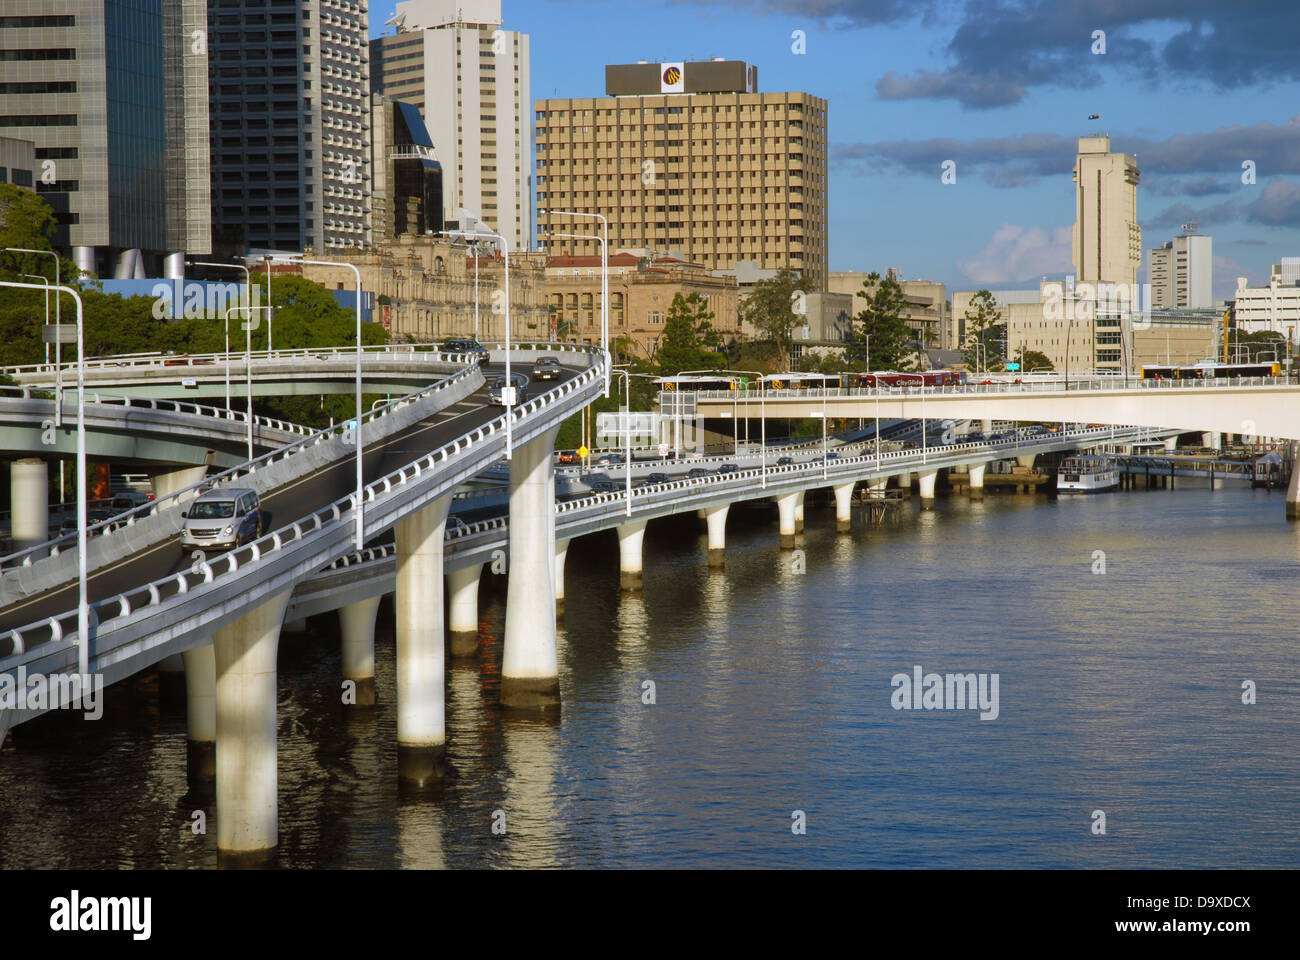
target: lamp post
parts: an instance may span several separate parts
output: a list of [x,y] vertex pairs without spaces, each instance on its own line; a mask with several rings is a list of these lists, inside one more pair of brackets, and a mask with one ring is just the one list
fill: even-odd
[[[362,292],[360,271],[354,263],[308,259],[300,257],[278,257],[268,258],[268,279],[269,283],[271,261],[333,267],[346,267],[354,272],[356,283],[355,310],[355,337],[356,341],[355,364],[355,396],[353,440],[356,446],[355,469],[355,516],[354,539],[357,549],[362,549],[364,545],[363,470],[363,448],[361,423],[362,407],[362,337],[361,302]],[[268,353],[270,348],[270,332],[268,328]],[[268,288],[268,312],[270,309],[270,296]]]
[[624,468],[626,484],[625,505],[625,515],[630,516],[632,512],[631,503],[632,490],[630,428],[630,373],[619,367],[616,371],[624,377],[627,402],[627,406],[623,425],[625,437],[625,455]]
[[[245,287],[246,305],[252,306],[251,277],[250,270],[247,265],[197,261],[187,261],[187,265],[223,269],[234,269],[243,271],[245,278]],[[268,353],[271,345],[270,334],[271,317],[268,309]],[[268,266],[268,308],[269,306],[269,270]]]
[[246,369],[247,381],[246,408],[248,459],[250,462],[254,459],[252,397],[251,390],[251,332],[255,325],[252,321],[252,311],[257,310],[270,310],[269,305],[255,307],[249,306],[235,306],[227,309],[225,329],[226,337],[226,380],[225,384],[227,413],[229,413],[231,400],[230,385],[229,317],[232,311],[246,311],[249,318],[243,325],[246,335]]
[[[548,232],[546,236],[551,237],[574,239],[596,239],[602,244],[602,271],[607,271],[607,251],[605,247],[605,242],[602,238],[583,235],[564,233]],[[602,302],[601,306],[602,318],[602,348],[607,342],[607,324],[605,299],[607,295],[607,278],[602,274],[602,292],[601,296]],[[581,308],[579,308],[579,337],[581,334]],[[608,396],[608,389],[605,395]]]
[[[41,281],[44,285],[45,289],[45,315],[44,326],[48,328],[49,322],[49,280],[41,275],[37,275],[22,273],[22,277]],[[45,363],[49,364],[49,343],[47,339],[45,342]]]
[[608,220],[604,215],[584,212],[539,209],[537,214],[581,217],[601,220],[602,227],[602,294],[602,350],[605,354],[605,397],[609,398],[610,392],[609,325],[608,320]]
[[[58,290],[67,288],[60,287],[60,261],[57,253],[53,251],[27,248],[3,248],[8,252],[26,253],[53,256],[55,263],[55,318],[56,326],[61,325],[61,305]],[[61,339],[56,339],[55,353],[56,373],[56,400],[54,425],[57,427],[62,425],[62,380],[61,357]]]
[[[56,303],[60,293],[68,293],[75,300],[77,315],[77,447],[76,452],[77,478],[78,568],[78,642],[79,672],[86,678],[89,674],[89,609],[87,579],[87,516],[84,357],[84,321],[82,300],[76,290],[56,284]],[[43,289],[35,284],[0,281],[0,286],[22,289]],[[21,251],[26,252],[46,252],[42,251]]]
[[[510,330],[510,283],[508,243],[501,234],[485,230],[468,232],[443,230],[443,235],[458,236],[480,240],[487,239],[500,243],[504,261],[505,303],[505,384],[502,390],[502,397],[506,411],[506,447],[505,456],[507,460],[512,459],[513,446],[512,431],[512,409],[515,403],[515,389],[512,377]],[[608,367],[608,357],[605,362]],[[608,368],[606,373],[608,382]]]

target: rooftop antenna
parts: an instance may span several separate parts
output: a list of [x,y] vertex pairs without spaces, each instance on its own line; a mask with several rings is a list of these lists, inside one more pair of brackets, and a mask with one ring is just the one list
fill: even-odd
[[1195,221],[1188,221],[1190,222],[1183,223],[1180,228],[1184,236],[1185,235],[1195,234],[1199,226],[1199,223]]

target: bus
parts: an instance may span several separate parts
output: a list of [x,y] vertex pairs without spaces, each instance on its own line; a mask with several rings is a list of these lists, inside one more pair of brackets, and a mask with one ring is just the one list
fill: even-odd
[[1276,361],[1253,363],[1222,363],[1211,360],[1203,360],[1191,365],[1142,365],[1141,374],[1143,380],[1162,380],[1234,379],[1256,377],[1281,377],[1281,367]]

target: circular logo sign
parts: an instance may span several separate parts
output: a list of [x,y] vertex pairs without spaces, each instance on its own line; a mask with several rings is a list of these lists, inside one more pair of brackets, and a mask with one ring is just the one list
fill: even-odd
[[671,66],[664,70],[663,75],[663,82],[667,85],[676,85],[681,82],[682,77],[681,70],[675,66]]

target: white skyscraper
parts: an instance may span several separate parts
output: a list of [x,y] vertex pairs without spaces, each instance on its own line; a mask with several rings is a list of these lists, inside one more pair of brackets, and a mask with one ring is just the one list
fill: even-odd
[[398,3],[391,23],[398,33],[371,41],[373,92],[419,106],[434,145],[435,156],[442,166],[444,215],[454,220],[462,207],[502,234],[514,249],[529,247],[531,235],[532,110],[529,80],[529,36],[503,29],[500,0],[410,0]]
[[1214,305],[1212,282],[1212,238],[1204,235],[1183,234],[1161,246],[1149,251],[1149,282],[1151,286],[1152,306],[1157,309],[1189,308],[1194,309],[1211,309]]

